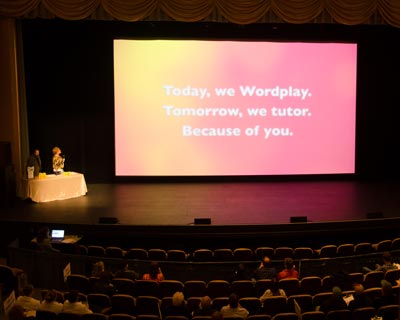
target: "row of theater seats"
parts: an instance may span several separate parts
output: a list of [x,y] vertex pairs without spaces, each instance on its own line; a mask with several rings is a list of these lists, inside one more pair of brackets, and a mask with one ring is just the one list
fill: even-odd
[[[355,313],[348,310],[326,317],[323,313],[316,310],[323,302],[331,296],[331,293],[323,293],[312,296],[310,295],[294,295],[289,297],[275,296],[267,298],[264,302],[262,307],[259,299],[251,297],[239,298],[240,305],[249,311],[250,319],[256,320],[272,319],[298,319],[298,315],[301,315],[302,319],[354,319],[352,320],[370,319],[376,315],[381,315],[385,312],[395,314],[399,311],[399,305],[392,305],[383,307],[376,309],[373,307],[363,308]],[[172,298],[168,297],[161,299],[149,296],[140,296],[136,298],[122,294],[117,294],[110,297],[103,294],[90,294],[82,298],[87,301],[89,308],[96,314],[102,314],[98,318],[118,319],[112,315],[118,314],[122,314],[137,318],[152,320],[164,319],[167,314],[166,310],[172,303]],[[187,308],[192,312],[199,307],[201,297],[191,297],[186,300]],[[223,306],[228,305],[228,298],[221,297],[212,299],[212,305],[213,309],[220,310]],[[37,319],[42,320],[48,320],[46,312],[37,312]],[[205,320],[210,318],[201,317],[191,320]],[[93,317],[85,316],[84,319],[96,319],[96,316]],[[170,320],[188,320],[183,318],[174,319],[170,317]],[[67,320],[67,315],[62,314],[63,319]],[[264,315],[259,315],[261,309]],[[388,320],[389,316],[383,319]],[[287,314],[292,315],[287,318]],[[370,318],[365,318],[367,314]]]
[[[266,315],[249,315],[246,320],[329,320],[373,320],[375,316],[390,320],[398,319],[399,305],[391,305],[383,307],[378,310],[371,308],[363,308],[357,309],[352,312],[345,310],[330,311],[326,316],[323,312],[317,311],[304,312],[300,315],[293,312],[289,313],[279,313],[274,316]],[[80,315],[62,313],[57,315],[43,312],[38,312],[36,319],[41,320],[161,320],[161,317],[154,315],[140,315],[134,316],[127,314],[115,314],[107,315],[99,313]],[[167,316],[162,320],[189,320],[187,317],[181,316]],[[196,316],[191,318],[191,320],[211,320],[211,317],[201,316]],[[244,318],[238,317],[225,317],[224,320],[245,320]]]
[[310,247],[299,247],[295,248],[287,247],[259,247],[254,250],[250,248],[241,248],[231,249],[227,248],[213,249],[196,249],[191,254],[179,249],[173,250],[155,249],[131,248],[127,250],[114,246],[105,247],[96,245],[79,246],[79,253],[97,257],[123,258],[143,260],[172,261],[186,261],[190,260],[198,262],[211,261],[253,261],[260,260],[263,256],[267,256],[274,260],[282,260],[287,257],[298,259],[328,258],[367,254],[395,250],[400,250],[400,237],[392,240],[383,240],[375,244],[367,242],[354,244],[348,243],[337,245],[325,245],[318,249],[313,249]]
[[[172,296],[175,292],[179,291],[184,292],[186,298],[196,297],[208,295],[212,298],[223,297],[228,297],[231,293],[235,293],[240,297],[260,297],[267,289],[271,289],[273,285],[273,280],[265,279],[255,281],[249,280],[238,280],[231,283],[225,280],[212,280],[208,282],[197,280],[190,280],[183,282],[176,280],[166,280],[159,282],[148,280],[134,280],[119,278],[114,278],[112,281],[116,293],[121,293],[130,295],[134,297],[141,296],[154,296],[160,298]],[[363,284],[365,289],[373,291],[375,289],[381,287],[381,280],[385,279],[395,286],[400,278],[400,269],[390,270],[385,273],[381,271],[372,271],[366,274],[358,273],[351,273],[346,275],[336,276],[329,275],[322,278],[315,276],[304,277],[300,280],[291,278],[279,280],[278,286],[285,291],[287,295],[302,294],[308,294],[312,295],[324,292],[331,292],[334,286],[338,286],[343,290],[347,291],[352,289],[354,283]],[[76,290],[82,293],[86,294],[95,292],[96,285],[95,284],[99,279],[95,277],[87,277],[83,275],[73,274],[67,277],[66,285],[68,290]]]

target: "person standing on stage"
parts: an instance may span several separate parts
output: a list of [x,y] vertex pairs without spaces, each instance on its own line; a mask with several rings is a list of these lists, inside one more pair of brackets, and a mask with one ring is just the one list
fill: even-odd
[[34,167],[34,175],[35,177],[39,175],[41,168],[41,162],[40,153],[39,149],[34,149],[33,153],[30,155],[27,161],[27,167]]
[[53,165],[53,170],[56,175],[59,174],[61,174],[64,170],[65,157],[61,156],[61,150],[59,147],[55,147],[52,149],[53,155],[52,163]]

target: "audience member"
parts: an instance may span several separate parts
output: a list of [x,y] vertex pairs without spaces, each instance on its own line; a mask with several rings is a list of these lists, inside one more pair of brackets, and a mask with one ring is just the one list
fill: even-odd
[[71,290],[68,295],[67,299],[64,303],[62,311],[64,312],[68,312],[78,314],[82,314],[93,313],[89,308],[87,304],[83,303],[80,301],[78,301],[79,295],[78,291],[74,290]]
[[37,310],[38,309],[40,305],[40,301],[32,297],[33,293],[33,287],[32,285],[28,285],[24,287],[22,291],[22,295],[21,295],[17,298],[16,303],[23,307],[25,311]]
[[98,261],[93,265],[92,272],[92,277],[96,277],[98,278],[94,283],[93,287],[93,291],[96,293],[101,293],[106,294],[111,296],[111,295],[115,293],[115,288],[113,284],[112,283],[113,276],[112,276],[111,272],[105,270],[105,266],[103,261]]
[[165,279],[160,267],[159,266],[158,262],[154,261],[153,260],[149,266],[149,270],[148,273],[143,274],[142,279],[145,280],[153,280],[159,282],[164,280]]
[[386,280],[382,280],[381,283],[381,295],[378,297],[374,299],[373,304],[374,302],[374,307],[378,310],[379,308],[383,306],[395,304],[399,304],[398,298],[396,294],[393,291],[392,284]]
[[364,292],[364,288],[362,284],[355,284],[354,287],[353,300],[349,301],[348,307],[350,311],[354,311],[356,309],[366,307],[373,307],[373,302],[371,298]]
[[284,290],[279,288],[279,285],[277,280],[273,280],[272,285],[271,283],[271,288],[266,290],[262,296],[260,298],[261,304],[263,304],[264,300],[272,296],[282,296],[286,297],[286,294]]
[[129,269],[129,265],[126,261],[122,261],[119,269],[114,275],[115,278],[124,278],[134,280],[139,279],[139,275],[136,271]]
[[10,309],[8,313],[8,320],[24,320],[28,319],[25,317],[24,309],[21,305],[17,304],[14,304]]
[[211,316],[211,320],[224,320],[222,313],[218,311],[214,311],[216,312],[213,312]]
[[39,307],[38,310],[45,311],[49,311],[53,312],[57,314],[61,312],[63,309],[63,304],[57,301],[57,295],[56,291],[52,290],[48,290],[45,295],[44,298]]
[[392,257],[390,252],[384,252],[382,255],[383,264],[382,265],[376,264],[374,270],[367,267],[363,267],[363,272],[366,273],[373,271],[381,271],[385,273],[389,270],[398,269],[396,265],[392,263]]
[[326,315],[329,311],[338,310],[343,310],[348,309],[347,305],[343,298],[341,289],[338,287],[333,287],[331,296],[322,303],[319,309],[321,311],[325,313]]
[[186,304],[183,293],[181,292],[176,292],[173,294],[172,301],[172,305],[168,306],[164,311],[163,309],[163,318],[167,317],[168,316],[184,316],[188,318],[188,319],[192,318],[189,310]]
[[212,308],[212,301],[210,297],[209,296],[205,296],[201,298],[199,308],[197,309],[193,312],[193,316],[211,316],[216,310]]
[[232,293],[229,297],[229,304],[227,305],[222,307],[220,311],[223,317],[235,317],[235,316],[244,318],[246,319],[249,313],[248,310],[240,306],[238,297],[236,294]]
[[32,167],[34,168],[33,172],[35,177],[39,175],[41,168],[41,162],[40,153],[39,149],[34,149],[32,154],[28,158],[26,166],[28,167]]
[[261,262],[259,266],[254,272],[254,277],[256,280],[265,279],[272,279],[276,278],[276,269],[271,265],[271,261],[269,257],[265,256]]
[[299,278],[299,274],[295,267],[293,259],[289,257],[288,257],[284,259],[284,269],[278,273],[277,278],[279,280],[287,278]]
[[37,237],[32,240],[32,242],[36,243],[37,247],[42,251],[49,252],[61,252],[53,247],[51,242],[50,231],[48,227],[42,227],[38,232]]

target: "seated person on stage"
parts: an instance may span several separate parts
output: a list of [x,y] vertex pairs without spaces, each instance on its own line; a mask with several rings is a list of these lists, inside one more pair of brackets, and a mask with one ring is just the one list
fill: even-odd
[[83,303],[80,301],[78,301],[79,295],[78,291],[74,290],[70,291],[72,292],[69,292],[67,300],[64,303],[62,312],[68,312],[78,314],[82,314],[93,313],[89,308],[87,304]]
[[145,280],[153,280],[159,282],[164,280],[165,279],[163,274],[159,266],[158,262],[154,261],[152,261],[149,267],[149,269],[148,273],[143,274],[142,279]]
[[52,149],[53,155],[52,161],[53,169],[54,172],[57,176],[57,174],[61,174],[64,170],[63,170],[64,168],[65,158],[61,156],[61,150],[59,147],[55,147]]
[[60,252],[60,251],[52,247],[50,234],[49,233],[49,229],[48,227],[44,227],[39,230],[37,237],[32,240],[32,243],[36,245],[36,246],[40,251],[51,252]]
[[48,290],[45,295],[44,298],[39,307],[38,310],[43,311],[49,311],[53,312],[57,314],[61,312],[63,309],[63,304],[57,301],[57,293],[53,290]]
[[265,256],[261,262],[259,266],[254,272],[254,277],[256,280],[265,279],[272,279],[276,278],[277,272],[276,274],[276,269],[271,265],[271,261],[269,257]]
[[40,301],[32,297],[33,293],[33,287],[32,285],[28,285],[24,287],[22,291],[22,295],[21,295],[17,298],[16,303],[20,305],[24,308],[25,312],[27,311],[38,310],[38,309],[40,305]]
[[298,279],[299,275],[298,271],[296,269],[292,258],[289,257],[284,259],[284,263],[285,267],[282,271],[278,273],[277,278],[277,280],[279,280],[287,278],[294,278]]
[[38,149],[34,149],[33,153],[30,155],[27,161],[27,167],[33,167],[34,169],[34,177],[38,176],[40,172],[41,168],[41,163],[40,152]]

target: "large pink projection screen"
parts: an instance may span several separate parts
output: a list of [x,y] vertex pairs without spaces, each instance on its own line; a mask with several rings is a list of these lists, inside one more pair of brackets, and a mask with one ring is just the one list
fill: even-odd
[[352,174],[355,169],[356,70],[357,45],[353,43],[323,43],[172,40],[114,40],[115,121],[115,176],[219,176],[264,175],[340,174]]

